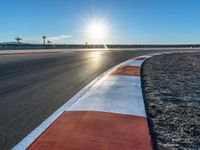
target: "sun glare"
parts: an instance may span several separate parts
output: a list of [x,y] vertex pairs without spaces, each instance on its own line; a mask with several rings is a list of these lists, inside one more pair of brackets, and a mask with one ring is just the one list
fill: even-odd
[[106,32],[106,28],[104,24],[100,23],[93,23],[89,25],[89,27],[88,32],[91,37],[97,39],[103,38],[105,36]]
[[108,30],[108,27],[105,23],[101,22],[92,22],[88,24],[87,31],[88,37],[94,41],[95,42],[100,42],[106,39],[107,34]]

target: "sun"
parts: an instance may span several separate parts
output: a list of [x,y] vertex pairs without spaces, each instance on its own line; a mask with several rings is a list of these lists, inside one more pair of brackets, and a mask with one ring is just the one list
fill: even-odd
[[95,22],[90,22],[87,27],[87,34],[89,38],[96,42],[99,42],[105,40],[107,36],[108,31],[108,27],[106,23],[98,21],[93,21]]
[[104,37],[106,34],[106,27],[103,23],[99,23],[93,22],[95,23],[91,23],[88,28],[88,32],[89,36],[96,39],[100,39],[104,38]]

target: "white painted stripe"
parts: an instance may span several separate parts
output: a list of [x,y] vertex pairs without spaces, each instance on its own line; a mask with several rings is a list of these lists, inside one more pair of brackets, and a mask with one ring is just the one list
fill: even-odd
[[98,111],[115,113],[133,115],[146,117],[146,115],[143,100],[142,92],[141,88],[140,77],[136,77],[128,76],[121,78],[121,76],[111,76],[106,79],[106,80],[99,82],[97,82],[95,86],[96,88],[89,91],[77,101],[78,102],[69,109],[69,110],[74,111],[87,110],[94,111]]
[[143,64],[144,60],[129,60],[125,62],[124,65],[133,66],[141,66]]

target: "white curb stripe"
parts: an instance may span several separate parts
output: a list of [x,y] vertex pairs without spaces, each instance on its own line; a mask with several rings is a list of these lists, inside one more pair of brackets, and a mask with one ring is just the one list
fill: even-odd
[[125,62],[124,65],[133,66],[141,66],[143,64],[144,60],[129,60]]
[[[78,111],[83,110],[98,111],[116,113],[133,115],[146,117],[142,94],[140,79],[139,77],[131,77],[127,76],[123,78],[116,76],[109,76],[105,81],[96,83],[95,87],[98,87],[87,92],[84,96],[80,98],[78,102],[69,109],[71,111]],[[134,85],[134,81],[136,81],[135,86]],[[132,80],[131,82],[129,81]]]

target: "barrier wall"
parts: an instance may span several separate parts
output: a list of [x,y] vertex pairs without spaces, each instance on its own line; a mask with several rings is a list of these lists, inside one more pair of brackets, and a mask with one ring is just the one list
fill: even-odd
[[65,45],[65,44],[48,45],[38,44],[23,44],[17,45],[19,44],[0,44],[0,50],[15,50],[32,49],[75,49],[92,48],[111,48],[115,49],[120,48],[139,48],[137,49],[144,48],[178,48],[200,48],[200,44],[186,44],[168,45],[145,45],[139,44],[129,45],[125,45],[121,44],[115,45],[107,44],[109,45],[90,45],[72,44]]

